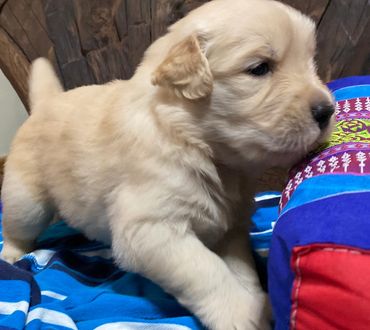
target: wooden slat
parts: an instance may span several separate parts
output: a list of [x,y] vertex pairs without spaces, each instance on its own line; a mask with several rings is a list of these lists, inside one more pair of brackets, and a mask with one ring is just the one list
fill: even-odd
[[85,85],[90,85],[95,83],[95,80],[87,61],[83,56],[78,59],[69,61],[69,62],[61,66],[61,73],[65,82],[64,85],[67,90],[70,89]]
[[126,5],[126,0],[121,0],[118,4],[117,10],[116,10],[114,19],[114,23],[118,33],[120,41],[121,40],[126,39],[128,35],[128,27]]
[[319,23],[324,12],[327,7],[330,0],[284,0],[283,2],[299,10],[309,16],[317,23]]
[[187,13],[205,3],[211,0],[171,0],[173,1],[165,0],[151,0],[152,12],[152,39],[153,41],[164,34],[167,30],[167,28],[178,20],[184,17]]
[[338,74],[344,77],[346,76],[357,75],[360,73],[370,74],[370,19],[368,22],[356,46],[351,49],[351,55],[344,65],[342,71]]
[[169,24],[173,21],[171,13],[171,9],[177,6],[179,2],[182,2],[182,0],[175,0],[171,3],[167,0],[151,0],[152,19],[151,24],[151,37],[152,41],[156,40],[158,37],[162,36],[166,31]]
[[125,79],[133,74],[133,72],[130,68],[130,64],[129,62],[127,48],[125,48],[125,41],[113,44],[101,49],[99,49],[92,51],[87,54],[87,60],[91,69],[92,69],[95,80],[101,83],[109,82],[114,79]]
[[129,60],[130,65],[133,71],[140,62],[142,58],[144,52],[151,42],[151,8],[149,0],[145,1],[130,0],[126,0],[126,4],[128,28],[128,38]]
[[27,57],[31,60],[48,53],[52,46],[47,33],[45,29],[41,24],[39,20],[39,16],[35,16],[34,12],[31,7],[29,3],[23,0],[8,1],[8,5],[17,22],[21,25],[24,36],[26,38],[27,44],[29,44],[35,54]]
[[[340,77],[344,69],[348,65],[352,65],[353,52],[357,45],[361,40],[369,21],[370,13],[370,8],[368,0],[341,0],[336,1],[332,0],[329,5],[321,22],[318,28],[318,67],[319,73],[325,82]],[[365,35],[364,37],[370,37]]]
[[25,1],[28,5],[30,9],[30,10],[29,14],[31,12],[38,22],[42,27],[47,34],[47,29],[45,17],[42,0],[25,0]]
[[69,0],[60,0],[56,1],[52,0],[44,0],[43,3],[47,26],[51,40],[53,41],[59,64],[62,66],[70,62],[79,60],[82,56],[81,48],[75,16],[73,1]]
[[114,18],[117,8],[122,1],[120,0],[80,0],[74,2],[76,15],[76,19],[78,30],[82,51],[85,54],[90,51],[105,47],[111,44],[119,41],[119,35],[114,23]]
[[14,88],[24,105],[28,104],[27,90],[28,91],[27,79],[29,68],[29,62],[21,49],[14,42],[9,36],[5,30],[0,27],[0,67]]
[[64,85],[67,89],[76,87],[82,85],[92,84],[95,83],[93,76],[82,53],[81,45],[77,25],[75,14],[74,1],[70,0],[60,0],[56,1],[52,0],[44,0],[43,4],[47,26],[50,38],[54,42],[55,51],[61,74]]
[[14,43],[18,45],[20,49],[21,49],[28,59],[31,59],[37,57],[37,53],[30,42],[26,33],[22,25],[22,21],[18,21],[11,8],[10,4],[13,1],[7,1],[4,5],[0,17],[0,25],[9,35],[13,39]]
[[185,16],[187,13],[203,4],[210,1],[211,0],[183,0],[183,5],[176,10],[181,13],[180,17]]

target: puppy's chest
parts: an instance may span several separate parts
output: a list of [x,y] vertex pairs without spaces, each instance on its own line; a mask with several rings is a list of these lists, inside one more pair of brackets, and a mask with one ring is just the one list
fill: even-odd
[[224,235],[228,230],[237,224],[244,221],[248,221],[247,216],[250,205],[248,198],[248,196],[244,196],[241,179],[237,177],[233,177],[224,182],[221,187],[209,186],[203,188],[207,190],[204,194],[204,197],[198,201],[202,200],[202,203],[197,204],[199,216],[193,217],[192,224],[192,228],[197,235],[207,246],[211,246],[217,243]]

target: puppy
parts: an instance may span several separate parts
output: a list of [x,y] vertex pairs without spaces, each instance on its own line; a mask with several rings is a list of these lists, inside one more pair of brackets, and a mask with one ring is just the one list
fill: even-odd
[[125,270],[141,273],[160,285],[197,316],[207,328],[217,330],[268,329],[267,300],[260,287],[248,245],[245,223],[250,211],[255,181],[262,171],[271,166],[287,166],[299,159],[330,132],[333,111],[332,98],[316,74],[314,61],[315,45],[314,25],[311,20],[289,7],[278,2],[263,0],[218,0],[205,4],[171,27],[166,35],[158,40],[148,49],[140,66],[131,80],[113,82],[100,86],[87,86],[64,92],[46,59],[39,59],[33,64],[30,80],[30,98],[32,114],[18,132],[6,163],[2,197],[4,209],[4,259],[12,262],[31,249],[36,238],[47,226],[57,210],[71,226],[81,230],[87,237],[111,244],[116,263]]

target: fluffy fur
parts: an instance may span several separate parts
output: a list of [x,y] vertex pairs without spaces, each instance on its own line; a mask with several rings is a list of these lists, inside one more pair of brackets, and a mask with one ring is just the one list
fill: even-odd
[[[150,47],[132,79],[128,81],[116,81],[100,86],[87,86],[64,92],[49,63],[44,59],[39,59],[33,64],[30,82],[30,97],[32,114],[18,132],[6,163],[2,196],[4,209],[4,243],[3,258],[12,262],[32,248],[34,240],[49,223],[54,212],[59,212],[70,225],[83,231],[89,238],[111,243],[115,260],[120,267],[143,274],[159,284],[196,315],[209,329],[220,330],[268,329],[268,311],[267,300],[260,287],[248,246],[245,224],[256,179],[267,167],[288,165],[297,160],[328,134],[331,127],[321,131],[312,116],[311,107],[320,102],[332,103],[331,95],[316,75],[314,60],[315,46],[314,26],[311,20],[279,2],[260,0],[215,0],[197,9],[170,28],[169,32]],[[266,61],[273,70],[262,77],[253,75],[249,70]]]

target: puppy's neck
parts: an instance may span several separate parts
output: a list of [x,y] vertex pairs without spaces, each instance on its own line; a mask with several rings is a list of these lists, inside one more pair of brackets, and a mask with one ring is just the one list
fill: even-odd
[[213,152],[211,148],[204,138],[204,135],[198,121],[196,113],[198,110],[192,102],[182,99],[163,89],[159,88],[158,87],[152,99],[150,108],[156,123],[161,131],[166,135],[169,142],[190,148],[196,149],[207,157],[213,158]]
[[207,130],[202,123],[208,111],[211,111],[208,98],[194,102],[182,99],[164,89],[158,88],[155,93],[152,102],[151,109],[158,126],[166,133],[171,142],[195,148],[214,163],[216,167],[222,169],[222,172],[227,169],[236,173],[246,175],[252,179],[256,179],[266,170],[268,162],[264,161],[257,162],[255,155],[241,155],[230,147],[222,143],[214,142],[212,138],[207,136]]

